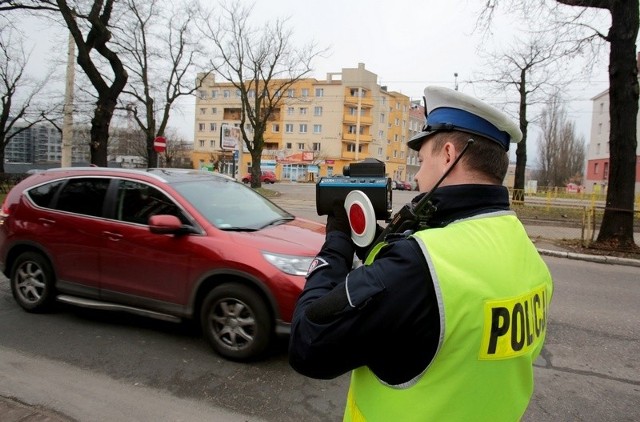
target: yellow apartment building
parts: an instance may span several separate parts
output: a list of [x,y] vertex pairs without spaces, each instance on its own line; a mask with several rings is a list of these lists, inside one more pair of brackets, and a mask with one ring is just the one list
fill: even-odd
[[[280,180],[303,181],[314,180],[318,177],[342,174],[343,168],[353,162],[372,157],[385,162],[388,178],[406,180],[407,170],[410,98],[400,93],[387,91],[387,87],[378,85],[376,74],[365,69],[365,65],[360,63],[357,68],[343,68],[341,72],[328,73],[325,80],[310,78],[299,80],[288,89],[264,134],[265,146],[261,159],[261,169],[274,171]],[[193,157],[194,167],[202,169],[214,169],[230,175],[235,164],[237,177],[247,173],[251,165],[251,156],[243,145],[238,145],[235,152],[221,148],[221,127],[239,126],[241,109],[240,92],[229,82],[216,82],[213,75],[209,75],[203,82],[196,98],[194,148]],[[251,133],[251,126],[246,126],[247,133]]]

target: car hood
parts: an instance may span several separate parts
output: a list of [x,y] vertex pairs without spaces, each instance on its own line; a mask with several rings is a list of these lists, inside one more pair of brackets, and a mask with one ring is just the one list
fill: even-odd
[[244,244],[277,253],[313,256],[319,251],[325,239],[325,225],[301,218],[297,218],[286,223],[269,227],[255,232],[236,232],[232,234],[238,244]]

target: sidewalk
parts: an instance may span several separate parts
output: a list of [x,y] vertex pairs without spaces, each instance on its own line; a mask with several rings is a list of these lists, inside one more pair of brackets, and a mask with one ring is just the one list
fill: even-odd
[[59,414],[56,412],[36,406],[27,405],[13,399],[2,396],[0,396],[0,415],[2,415],[0,419],[4,422],[73,422],[74,420]]

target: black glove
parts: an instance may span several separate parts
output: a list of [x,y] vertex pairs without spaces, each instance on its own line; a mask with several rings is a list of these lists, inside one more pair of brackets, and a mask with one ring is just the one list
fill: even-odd
[[351,235],[351,230],[347,214],[344,208],[344,202],[339,200],[335,200],[332,205],[332,211],[327,215],[326,232],[339,231],[344,233],[350,237]]

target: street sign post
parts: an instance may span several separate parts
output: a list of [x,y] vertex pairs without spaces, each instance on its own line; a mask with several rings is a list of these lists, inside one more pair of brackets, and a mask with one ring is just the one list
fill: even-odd
[[[154,149],[158,154],[164,152],[166,151],[166,138],[162,136],[157,136],[154,140]],[[160,167],[160,159],[159,154],[157,157],[157,162],[156,167]]]

